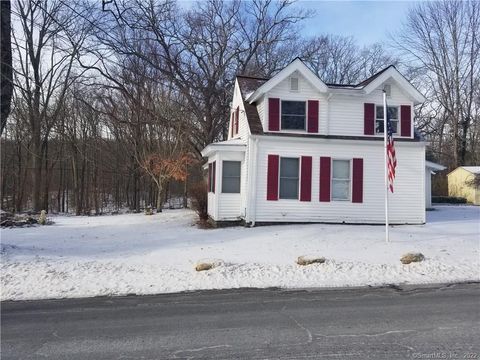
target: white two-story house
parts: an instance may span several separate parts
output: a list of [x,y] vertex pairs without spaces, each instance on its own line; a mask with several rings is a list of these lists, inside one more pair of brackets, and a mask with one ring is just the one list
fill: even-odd
[[201,154],[208,159],[208,214],[215,222],[240,221],[253,225],[261,223],[294,222],[384,223],[384,187],[383,91],[386,90],[389,115],[393,122],[397,163],[394,193],[389,195],[390,222],[397,224],[421,224],[425,222],[425,143],[414,131],[413,106],[424,101],[423,97],[392,65],[357,85],[326,84],[300,60],[298,58],[269,80],[237,75],[233,96],[228,140],[208,145]]

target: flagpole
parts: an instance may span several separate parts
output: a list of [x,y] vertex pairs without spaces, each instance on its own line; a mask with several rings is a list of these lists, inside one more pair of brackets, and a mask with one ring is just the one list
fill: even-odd
[[385,193],[385,228],[386,242],[389,243],[389,217],[388,212],[389,208],[388,203],[388,164],[387,141],[387,135],[388,137],[387,128],[387,112],[386,93],[383,89],[383,96],[384,118],[384,174],[385,187],[384,185]]

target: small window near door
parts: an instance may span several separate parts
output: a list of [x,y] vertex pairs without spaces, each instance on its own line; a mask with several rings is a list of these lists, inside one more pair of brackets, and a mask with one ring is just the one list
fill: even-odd
[[241,161],[223,161],[222,178],[222,193],[240,193],[241,166]]
[[350,173],[350,160],[332,160],[332,200],[350,200],[350,186],[351,182]]
[[280,158],[280,199],[298,199],[299,177],[299,158]]

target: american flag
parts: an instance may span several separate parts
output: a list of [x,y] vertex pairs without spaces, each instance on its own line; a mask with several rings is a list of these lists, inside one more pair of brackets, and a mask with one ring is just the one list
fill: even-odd
[[387,109],[387,117],[386,115],[387,121],[387,156],[388,178],[389,188],[392,193],[394,192],[393,183],[395,176],[395,171],[397,164],[393,135],[394,131]]

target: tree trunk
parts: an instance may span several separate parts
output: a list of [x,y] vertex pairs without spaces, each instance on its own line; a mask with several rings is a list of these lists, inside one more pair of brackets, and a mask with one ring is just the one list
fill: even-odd
[[40,212],[42,207],[41,198],[41,191],[42,169],[42,152],[40,134],[39,123],[37,122],[32,135],[32,146],[31,150],[32,156],[32,206],[34,212]]
[[157,213],[162,212],[163,204],[162,197],[163,193],[162,188],[162,184],[160,180],[159,179],[157,183],[156,181],[157,187],[157,194],[156,205],[156,209]]

